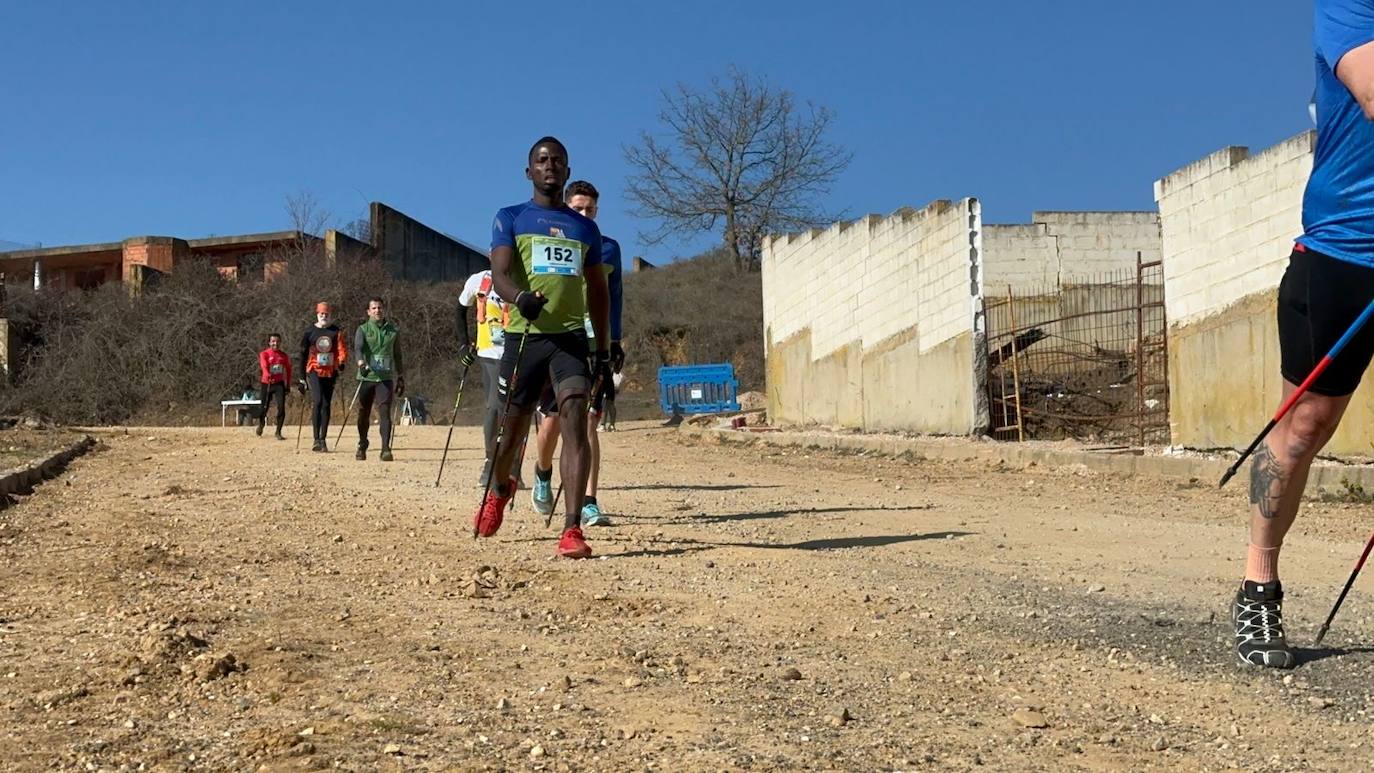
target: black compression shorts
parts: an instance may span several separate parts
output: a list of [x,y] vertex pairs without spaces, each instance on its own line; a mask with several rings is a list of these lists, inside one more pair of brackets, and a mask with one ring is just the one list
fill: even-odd
[[[529,334],[520,355],[519,335],[508,335],[501,365],[500,377],[501,401],[505,401],[508,388],[514,380],[510,401],[511,407],[523,410],[535,407],[546,387],[550,387],[560,395],[573,394],[587,395],[590,389],[589,348],[585,334],[578,331],[558,334]],[[521,361],[516,369],[517,355]]]
[[[1281,354],[1281,371],[1284,379],[1294,384],[1301,384],[1374,297],[1374,269],[1333,258],[1298,245],[1293,251],[1279,288],[1277,317]],[[1309,389],[1314,393],[1335,397],[1349,395],[1357,388],[1374,352],[1374,324],[1364,326]]]

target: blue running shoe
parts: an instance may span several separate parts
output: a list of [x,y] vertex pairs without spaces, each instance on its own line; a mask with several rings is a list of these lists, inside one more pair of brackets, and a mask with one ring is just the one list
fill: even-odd
[[596,503],[588,503],[583,506],[580,514],[582,526],[610,526],[610,520],[607,516],[603,514]]
[[553,496],[551,480],[545,480],[541,479],[536,475],[532,492],[532,500],[534,509],[540,514],[544,515],[548,515],[552,512],[553,506]]

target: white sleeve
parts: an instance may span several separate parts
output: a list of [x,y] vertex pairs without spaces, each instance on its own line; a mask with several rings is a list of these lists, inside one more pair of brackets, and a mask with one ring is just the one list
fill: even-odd
[[467,279],[459,297],[459,303],[464,306],[471,306],[474,298],[479,291],[482,279],[482,274],[478,273],[471,276]]

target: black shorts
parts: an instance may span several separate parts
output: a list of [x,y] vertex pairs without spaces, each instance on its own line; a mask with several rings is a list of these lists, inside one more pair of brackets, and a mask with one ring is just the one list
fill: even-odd
[[[615,387],[613,382],[602,383],[593,397],[589,409],[591,414],[598,417],[604,412],[606,401],[615,401]],[[539,409],[544,415],[556,415],[558,411],[558,403],[551,385],[545,389],[540,398]]]
[[[549,388],[561,395],[578,394],[586,396],[590,388],[589,349],[585,333],[577,331],[560,334],[529,334],[520,356],[520,335],[508,335],[501,365],[499,384],[501,399],[504,403],[508,389],[514,380],[510,401],[512,407],[524,410],[536,407],[545,388]],[[516,365],[517,355],[521,357],[517,372]]]
[[[1374,296],[1374,269],[1333,258],[1298,245],[1294,250],[1279,288],[1277,317],[1281,354],[1281,370],[1284,380],[1300,385],[1331,348],[1355,321]],[[1355,391],[1374,353],[1374,325],[1366,325],[1346,346],[1310,388],[1310,392],[1335,397],[1348,395]]]

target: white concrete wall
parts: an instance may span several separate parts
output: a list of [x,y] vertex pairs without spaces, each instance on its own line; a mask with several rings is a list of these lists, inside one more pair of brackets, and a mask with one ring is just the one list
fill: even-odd
[[974,200],[966,199],[954,204],[940,200],[919,211],[903,208],[886,217],[874,215],[808,232],[774,237],[765,242],[762,260],[765,326],[769,328],[771,341],[784,341],[804,329],[811,331],[813,356],[820,358],[847,344],[858,342],[869,347],[917,325],[923,350],[971,329],[969,294],[969,263],[970,227],[967,212]]
[[1135,270],[1137,252],[1145,262],[1159,260],[1161,253],[1160,216],[1154,212],[1035,212],[1029,224],[992,224],[985,227],[985,283],[989,292],[1001,296],[1009,284],[1016,293],[1052,293],[1065,286],[1094,283]]
[[[1276,316],[1277,289],[1295,238],[1302,233],[1301,204],[1317,135],[1309,130],[1253,155],[1244,147],[1227,147],[1173,173],[1155,183],[1155,196],[1161,216],[1169,337],[1170,423],[1173,444],[1198,448],[1243,447],[1268,419],[1283,397]],[[1339,429],[1325,449],[1329,454],[1368,456],[1374,445],[1374,380],[1367,378],[1354,397]]]
[[1294,238],[1301,234],[1301,200],[1311,168],[1316,135],[1309,130],[1252,156],[1242,147],[1228,147],[1173,173],[1155,183],[1155,197],[1160,213],[1165,275],[1167,310],[1171,326],[1183,325],[1222,311],[1248,295],[1278,287]]
[[[814,406],[836,404],[834,424],[862,426],[873,405],[844,405],[864,385],[863,362],[876,349],[915,345],[915,350],[903,350],[904,364],[962,336],[971,340],[975,330],[975,310],[981,301],[977,250],[981,218],[977,200],[967,198],[958,202],[937,201],[920,210],[901,209],[886,217],[872,215],[825,229],[771,238],[765,242],[762,259],[764,316],[767,340],[770,406],[777,421],[827,421],[813,412]],[[938,374],[960,398],[954,402],[931,408],[932,415],[900,417],[914,408],[907,406],[882,413],[915,430],[968,434],[975,423],[974,363],[971,356],[957,371]],[[809,340],[804,357],[795,350],[795,341]],[[870,401],[886,401],[890,395],[866,395]],[[844,362],[816,364],[836,356]]]

